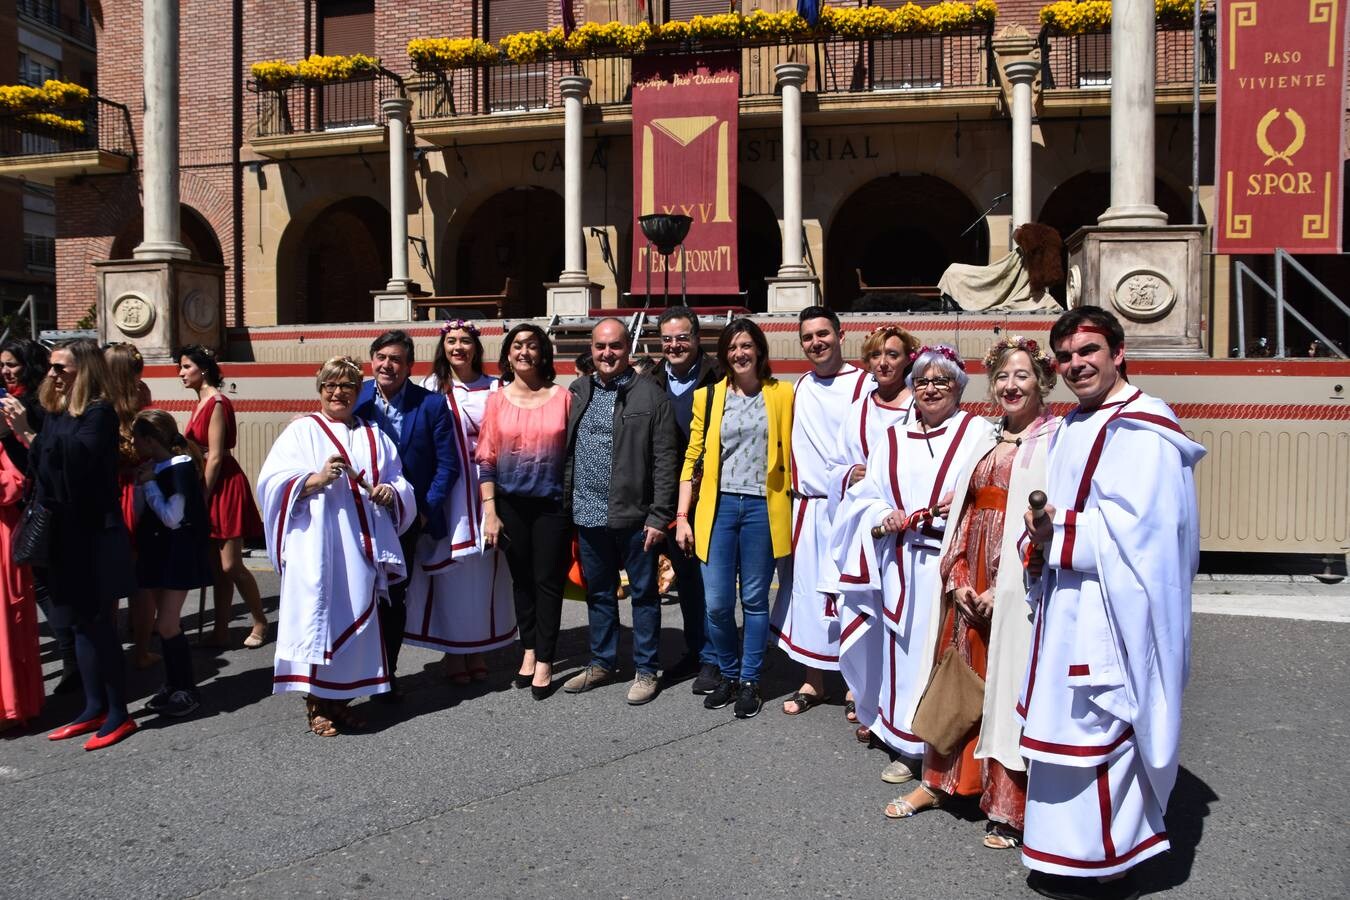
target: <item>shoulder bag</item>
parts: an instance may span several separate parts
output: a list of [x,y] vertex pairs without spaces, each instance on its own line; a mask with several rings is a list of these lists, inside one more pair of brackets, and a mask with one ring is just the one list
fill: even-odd
[[45,567],[49,564],[52,526],[52,511],[34,496],[29,498],[22,512],[18,525],[13,534],[11,550],[13,562],[17,564],[41,567]]
[[935,668],[917,708],[912,727],[915,734],[942,756],[951,755],[982,717],[985,682],[962,658],[956,643],[957,630],[961,625],[962,615],[958,607],[954,613],[953,635],[951,645],[947,647]]

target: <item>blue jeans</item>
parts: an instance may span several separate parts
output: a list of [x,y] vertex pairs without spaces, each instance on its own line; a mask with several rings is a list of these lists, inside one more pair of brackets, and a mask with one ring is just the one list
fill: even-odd
[[659,670],[660,598],[657,586],[655,551],[644,551],[645,528],[579,527],[578,534],[580,561],[587,584],[588,624],[592,657],[591,664],[615,671],[618,667],[618,638],[620,622],[617,595],[620,567],[628,573],[633,613],[633,653],[637,672],[654,674]]
[[669,555],[676,578],[676,585],[683,622],[684,637],[688,654],[697,656],[701,664],[717,664],[717,657],[706,629],[706,607],[701,564],[696,555],[686,555],[678,547],[670,546]]
[[[718,497],[718,505],[710,536],[707,561],[703,565],[703,584],[706,598],[708,631],[723,678],[757,682],[768,637],[770,586],[776,568],[765,497],[723,493]],[[738,636],[735,618],[738,573],[744,626],[743,652]]]

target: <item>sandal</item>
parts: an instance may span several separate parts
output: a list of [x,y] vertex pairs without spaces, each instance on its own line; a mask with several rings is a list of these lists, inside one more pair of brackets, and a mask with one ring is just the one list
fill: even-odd
[[[811,708],[826,702],[828,698],[817,694],[798,691],[784,701],[783,713],[792,716],[803,714]],[[790,703],[796,703],[796,711],[790,711],[786,706]]]
[[847,700],[844,705],[846,719],[849,723],[856,724],[859,722],[856,712],[856,704],[854,700]]
[[366,728],[368,723],[363,715],[351,707],[350,701],[339,701],[332,704],[330,708],[330,714],[337,723],[349,729],[358,730]]
[[308,726],[310,731],[316,735],[324,737],[336,736],[340,733],[332,720],[328,715],[328,705],[325,701],[312,697],[306,697],[305,701]]
[[929,805],[916,807],[911,803],[907,797],[898,797],[886,805],[884,813],[887,818],[900,819],[911,817],[925,810],[939,808],[942,803],[942,797],[924,784],[920,783],[917,789],[921,789],[931,797],[933,802]]
[[859,725],[855,730],[854,734],[858,742],[870,745],[873,739],[869,726],[863,725]]
[[465,668],[453,668],[450,662],[452,658],[459,659],[462,666],[462,658],[453,656],[448,654],[445,658],[445,667],[448,680],[454,684],[460,686],[464,686],[470,684],[470,674]]
[[983,846],[990,849],[999,850],[1015,849],[1022,844],[1020,832],[1001,824],[994,824],[983,839]]

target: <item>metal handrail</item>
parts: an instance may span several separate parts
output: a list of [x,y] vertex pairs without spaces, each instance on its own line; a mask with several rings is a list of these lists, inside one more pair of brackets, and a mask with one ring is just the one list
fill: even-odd
[[1308,319],[1290,305],[1285,298],[1284,264],[1288,264],[1350,320],[1350,308],[1336,296],[1306,268],[1284,249],[1277,248],[1274,253],[1275,266],[1274,287],[1266,282],[1241,260],[1234,260],[1236,294],[1238,342],[1237,358],[1247,358],[1244,285],[1244,275],[1276,302],[1276,358],[1286,358],[1285,325],[1285,313],[1289,314],[1334,354],[1343,359],[1350,359],[1350,355],[1313,325]]

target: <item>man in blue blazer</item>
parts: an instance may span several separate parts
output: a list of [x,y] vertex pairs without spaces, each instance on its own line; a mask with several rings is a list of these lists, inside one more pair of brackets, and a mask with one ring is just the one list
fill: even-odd
[[[376,425],[397,445],[405,478],[414,488],[418,509],[417,520],[400,538],[409,580],[414,563],[414,550],[422,532],[437,540],[445,536],[447,530],[444,503],[460,473],[455,431],[444,397],[409,382],[414,356],[414,343],[405,331],[393,329],[377,337],[371,346],[371,370],[373,378],[363,384],[354,412],[360,418]],[[380,623],[384,638],[391,690],[377,697],[396,702],[400,696],[395,674],[406,622],[406,599],[407,580],[389,587],[389,603],[379,607]]]

